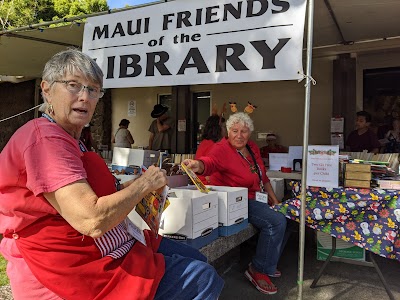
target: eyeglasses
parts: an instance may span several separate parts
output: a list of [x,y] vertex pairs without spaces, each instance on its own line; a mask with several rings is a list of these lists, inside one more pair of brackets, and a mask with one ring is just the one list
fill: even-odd
[[101,88],[101,89],[95,87],[87,86],[73,80],[61,80],[57,81],[57,80],[53,82],[63,83],[68,91],[72,94],[76,95],[80,95],[85,89],[88,91],[89,98],[94,99],[98,99],[104,96],[105,90]]

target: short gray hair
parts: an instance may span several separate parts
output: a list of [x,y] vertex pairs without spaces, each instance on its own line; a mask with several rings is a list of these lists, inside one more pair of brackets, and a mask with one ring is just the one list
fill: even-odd
[[[67,49],[56,54],[46,63],[42,75],[42,80],[47,81],[51,86],[56,81],[64,78],[68,75],[74,75],[79,72],[83,75],[85,79],[94,83],[99,84],[101,88],[103,85],[103,72],[94,60],[87,55],[76,49]],[[47,106],[47,100],[42,93],[44,104],[38,109],[43,112]]]
[[237,112],[239,113],[232,114],[228,119],[226,123],[227,130],[229,131],[232,126],[238,123],[240,123],[246,126],[250,129],[251,133],[254,129],[254,126],[253,121],[247,113],[241,112]]

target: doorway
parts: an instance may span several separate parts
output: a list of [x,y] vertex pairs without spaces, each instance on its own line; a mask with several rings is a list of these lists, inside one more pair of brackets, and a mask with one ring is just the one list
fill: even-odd
[[400,67],[393,67],[389,68],[373,69],[364,70],[363,79],[363,85],[364,89],[363,94],[363,108],[370,113],[372,117],[372,127],[376,132],[379,139],[383,139],[385,135],[392,127],[392,123],[394,119],[400,119]]
[[211,92],[196,92],[192,94],[192,109],[193,107],[192,113],[193,113],[192,117],[192,121],[193,133],[191,141],[191,152],[196,153],[197,148],[201,141],[201,134],[207,120],[210,115],[211,111]]

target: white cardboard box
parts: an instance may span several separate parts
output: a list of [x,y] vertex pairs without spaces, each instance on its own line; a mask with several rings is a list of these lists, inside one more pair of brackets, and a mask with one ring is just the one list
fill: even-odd
[[197,190],[185,189],[181,188],[179,189],[171,189],[169,193],[169,197],[170,204],[163,213],[159,233],[164,236],[190,245],[198,249],[210,243],[218,237],[218,196],[217,192],[202,193]]
[[132,165],[141,167],[143,165],[147,167],[157,162],[159,158],[160,151],[137,149],[114,147],[113,152],[112,165],[123,166],[130,166]]
[[246,228],[248,224],[248,189],[241,187],[213,186],[206,186],[213,191],[218,192],[218,211],[219,233],[220,236],[227,236],[232,235]]
[[283,178],[269,178],[271,185],[278,200],[282,200],[284,196],[285,183]]

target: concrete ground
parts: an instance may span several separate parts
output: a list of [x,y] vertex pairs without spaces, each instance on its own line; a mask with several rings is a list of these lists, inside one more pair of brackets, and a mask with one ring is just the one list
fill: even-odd
[[[370,300],[374,299],[385,300],[389,298],[377,273],[373,267],[363,266],[340,262],[332,262],[328,265],[318,283],[316,288],[311,289],[310,286],[314,278],[322,266],[323,262],[316,259],[316,245],[314,237],[314,231],[307,229],[306,234],[306,244],[304,273],[303,300]],[[250,299],[258,299],[293,300],[298,299],[297,282],[298,274],[298,233],[293,233],[282,255],[278,268],[282,273],[282,277],[271,280],[278,286],[278,293],[274,295],[265,295],[261,293],[245,278],[244,273],[255,250],[255,239],[245,242],[237,253],[232,253],[232,258],[225,262],[218,261],[216,268],[226,282],[219,300]],[[400,300],[400,262],[377,256],[374,256],[392,292],[395,300]]]

